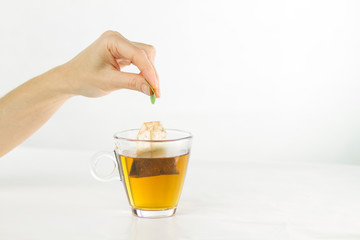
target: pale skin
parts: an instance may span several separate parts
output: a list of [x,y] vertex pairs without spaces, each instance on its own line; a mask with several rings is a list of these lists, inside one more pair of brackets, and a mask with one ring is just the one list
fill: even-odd
[[[37,130],[69,99],[75,96],[96,97],[104,96],[116,90],[123,89],[128,89],[135,90],[150,95],[151,91],[144,79],[145,77],[154,89],[157,98],[160,97],[159,79],[154,65],[155,51],[154,46],[136,42],[132,42],[123,37],[120,33],[112,31],[107,31],[88,47],[75,57],[65,64],[56,67],[47,72],[28,81],[18,87],[0,99],[0,157],[6,154],[30,136]],[[139,74],[124,72],[122,71],[123,67],[133,64],[140,70]]]

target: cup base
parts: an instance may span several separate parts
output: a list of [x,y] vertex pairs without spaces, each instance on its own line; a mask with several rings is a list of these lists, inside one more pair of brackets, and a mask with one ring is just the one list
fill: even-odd
[[133,208],[132,211],[135,216],[142,218],[160,218],[169,217],[173,216],[176,212],[176,208],[163,210],[145,210],[137,209]]

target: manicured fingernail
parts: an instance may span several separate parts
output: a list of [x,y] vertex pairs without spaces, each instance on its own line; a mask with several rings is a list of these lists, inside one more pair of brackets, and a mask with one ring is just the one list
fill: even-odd
[[145,94],[150,96],[150,89],[148,85],[147,84],[143,84],[141,88],[142,88],[142,92],[145,93]]

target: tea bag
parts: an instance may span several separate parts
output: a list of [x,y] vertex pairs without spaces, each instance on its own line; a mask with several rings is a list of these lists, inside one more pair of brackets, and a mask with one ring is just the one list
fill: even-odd
[[[141,142],[141,141],[137,143],[137,158],[134,158],[130,171],[130,177],[146,177],[162,175],[178,174],[177,167],[176,169],[177,157],[166,157],[166,151],[164,143],[160,142]],[[166,132],[163,126],[158,120],[154,122],[147,122],[143,124],[137,136],[138,140],[166,140]]]
[[[166,138],[166,132],[160,121],[155,121],[153,122],[147,122],[143,124],[137,136],[137,140],[165,140]],[[151,142],[137,142],[137,155],[145,155],[143,154],[148,153],[152,154],[155,153],[160,150],[164,150],[166,149],[161,146],[163,144],[156,142],[155,143]]]
[[168,175],[179,174],[179,173],[176,166],[177,161],[179,157],[173,157],[169,158],[138,158],[134,159],[133,163],[130,170],[130,177],[140,178],[143,177],[149,177],[163,175]]

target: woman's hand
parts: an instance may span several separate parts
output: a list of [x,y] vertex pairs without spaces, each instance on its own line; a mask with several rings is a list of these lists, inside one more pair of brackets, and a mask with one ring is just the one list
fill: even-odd
[[[156,97],[160,97],[160,92],[158,76],[154,66],[155,50],[153,46],[141,43],[131,42],[117,32],[111,31],[107,31],[88,47],[71,60],[60,67],[64,75],[63,80],[65,84],[64,91],[71,95],[82,95],[88,97],[98,97],[103,96],[115,90],[122,89],[127,89],[136,90],[144,93],[150,95],[151,91],[144,78],[149,81],[155,91]],[[126,65],[134,64],[140,70],[139,74],[125,72],[121,71]]]

